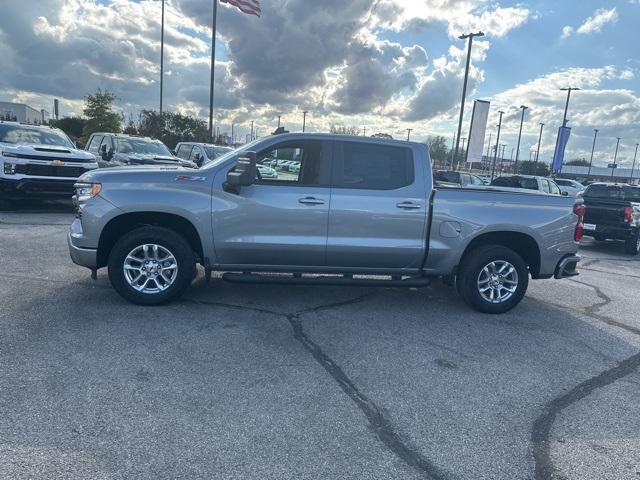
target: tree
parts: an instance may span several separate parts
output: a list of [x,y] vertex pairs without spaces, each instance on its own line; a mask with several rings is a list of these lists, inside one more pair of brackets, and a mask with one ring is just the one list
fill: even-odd
[[357,127],[353,126],[335,125],[330,125],[330,133],[334,134],[353,135],[360,135],[361,129]]
[[116,133],[121,133],[122,116],[112,110],[112,106],[117,97],[114,94],[105,90],[98,89],[94,95],[88,95],[86,98],[86,104],[83,113],[87,117],[87,121],[83,129],[82,135],[84,142],[93,133],[101,131]]
[[449,157],[450,151],[447,145],[447,141],[445,137],[437,135],[428,137],[427,144],[429,148],[429,152],[431,159],[436,162],[441,163]]
[[140,122],[138,128],[138,134],[159,139],[171,149],[175,148],[177,143],[189,141],[194,142],[210,142],[209,134],[206,122],[200,119],[177,113],[165,112],[161,115],[158,112],[150,110],[142,110],[140,117]]
[[588,167],[590,163],[585,159],[576,159],[566,162],[566,165],[577,166],[584,166]]
[[87,123],[87,120],[81,117],[64,117],[60,119],[56,120],[53,119],[49,122],[52,127],[59,128],[68,135],[71,139],[75,141],[79,139],[83,136],[83,132],[85,127]]
[[128,135],[137,135],[138,133],[138,129],[132,119],[130,119],[126,127],[122,132]]
[[529,161],[528,160],[519,162],[518,167],[518,173],[525,175],[550,176],[550,171],[549,166],[545,163],[541,162]]

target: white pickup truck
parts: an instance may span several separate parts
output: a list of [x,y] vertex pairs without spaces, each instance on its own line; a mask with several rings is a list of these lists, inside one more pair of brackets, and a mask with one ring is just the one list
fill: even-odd
[[98,166],[94,155],[78,149],[62,131],[48,126],[39,126],[10,122],[0,121],[0,162],[2,166],[0,173],[0,205],[23,199],[48,199],[71,198],[74,192],[73,186],[78,177]]

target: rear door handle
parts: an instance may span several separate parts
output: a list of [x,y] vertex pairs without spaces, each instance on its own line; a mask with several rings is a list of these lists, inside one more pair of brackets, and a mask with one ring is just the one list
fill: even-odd
[[313,197],[303,197],[298,200],[299,203],[309,205],[321,205],[325,203],[325,201],[324,200]]
[[405,209],[409,210],[418,209],[422,208],[420,204],[407,201],[403,202],[401,202],[396,204],[397,208]]

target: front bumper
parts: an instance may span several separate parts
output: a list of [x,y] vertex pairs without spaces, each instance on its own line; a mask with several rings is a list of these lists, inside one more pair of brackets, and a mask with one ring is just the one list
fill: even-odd
[[5,198],[14,199],[26,199],[30,198],[47,199],[57,199],[66,198],[70,199],[74,192],[74,184],[77,179],[61,180],[55,180],[23,178],[14,180],[5,178],[0,178],[0,192]]
[[555,270],[554,277],[557,279],[572,277],[579,275],[577,268],[577,264],[581,261],[581,257],[577,255],[570,255],[564,257],[558,264]]
[[94,270],[97,268],[97,249],[92,249],[80,247],[74,244],[74,238],[72,232],[69,232],[67,236],[69,250],[70,256],[73,262],[78,265]]

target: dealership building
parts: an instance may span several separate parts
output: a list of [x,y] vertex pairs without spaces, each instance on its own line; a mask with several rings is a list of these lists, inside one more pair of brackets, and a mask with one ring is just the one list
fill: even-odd
[[582,166],[564,165],[558,177],[574,179],[580,182],[587,180],[609,182],[638,183],[640,179],[640,172],[637,164],[632,172],[632,168],[623,168],[595,167]]
[[39,110],[33,108],[25,104],[0,101],[0,119],[17,121],[23,123],[33,124],[37,125],[49,123],[50,116],[49,112],[43,109]]

